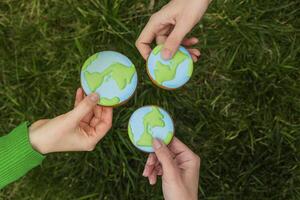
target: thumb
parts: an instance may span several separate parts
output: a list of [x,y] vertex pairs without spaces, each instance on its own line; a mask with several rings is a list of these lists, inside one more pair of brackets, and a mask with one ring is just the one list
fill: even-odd
[[79,122],[80,121],[89,113],[90,113],[97,104],[99,99],[99,97],[97,93],[93,93],[85,97],[70,113],[70,117],[71,119]]
[[177,167],[173,159],[170,151],[166,145],[161,141],[157,139],[154,138],[153,141],[153,147],[157,158],[161,164],[162,166],[163,172],[165,177],[174,178],[177,174]]
[[180,28],[180,24],[176,24],[173,30],[167,38],[164,44],[162,52],[162,58],[166,60],[168,60],[172,58],[177,51],[182,41],[187,33],[187,32],[181,29]]

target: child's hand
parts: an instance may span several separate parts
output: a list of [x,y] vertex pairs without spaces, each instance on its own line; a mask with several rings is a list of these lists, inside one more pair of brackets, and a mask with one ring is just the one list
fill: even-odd
[[86,97],[84,97],[83,89],[79,88],[76,93],[75,108],[69,112],[52,119],[40,120],[32,124],[32,125],[29,129],[29,135],[32,146],[38,151],[43,154],[53,152],[76,151],[89,151],[93,150],[95,146],[105,135],[112,126],[112,120],[113,110],[109,107],[102,107],[97,105],[99,98],[97,94],[92,94]]
[[185,199],[194,200],[198,199],[199,169],[200,171],[200,158],[194,153],[184,144],[176,138],[174,137],[171,143],[167,147],[164,143],[160,141],[155,139],[153,142],[153,146],[155,150],[155,155],[154,153],[150,154],[146,163],[144,171],[142,176],[148,177],[150,184],[153,185],[157,182],[157,175],[162,176],[162,184],[164,196],[165,200],[180,200]]
[[[149,21],[143,30],[136,42],[136,46],[144,59],[147,59],[151,51],[150,45],[155,38],[158,45],[164,43],[164,47],[162,53],[163,59],[170,59],[174,54],[178,48],[181,43],[186,46],[190,46],[198,43],[197,38],[184,39],[185,35],[192,29],[201,18],[205,12],[209,4],[210,0],[172,0],[158,12],[152,15]],[[194,61],[196,61],[200,55],[199,49],[189,49],[189,53],[190,52]]]

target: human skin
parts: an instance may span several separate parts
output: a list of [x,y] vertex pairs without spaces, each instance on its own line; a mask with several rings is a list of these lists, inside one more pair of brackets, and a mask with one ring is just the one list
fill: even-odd
[[200,157],[197,155],[178,139],[174,137],[170,144],[167,147],[164,143],[157,139],[153,139],[153,146],[155,153],[149,154],[146,164],[144,169],[143,176],[148,178],[150,184],[152,185],[156,184],[157,180],[157,176],[162,176],[162,187],[165,200],[180,200],[185,199],[194,200],[198,199],[198,187],[199,183],[200,163]]
[[99,98],[97,94],[93,93],[86,97],[85,96],[83,91],[80,87],[76,92],[75,105],[74,109],[66,113],[52,119],[47,119],[39,120],[31,125],[29,129],[29,138],[33,148],[42,154],[45,154],[53,152],[78,151],[92,151],[97,143],[103,138],[112,126],[113,109],[110,107],[104,107],[97,105]]
[[[96,105],[100,98],[94,93],[85,97],[82,89],[77,89],[75,104],[75,108],[69,112],[52,119],[46,119],[35,122],[29,129],[29,135],[30,141],[34,149],[43,154],[54,152],[77,151],[92,151],[97,143],[103,138],[111,127],[112,123],[112,108],[108,107],[103,107]],[[194,153],[184,144],[175,137],[167,147],[161,140],[153,139],[153,146],[155,153],[150,154],[144,169],[143,176],[147,177],[152,186],[157,182],[157,176],[162,176],[163,195],[166,200],[188,199],[193,200],[198,198],[198,188],[200,164],[200,158]]]
[[[151,50],[150,44],[155,40],[157,44],[164,44],[162,52],[162,57],[167,60],[173,57],[177,50],[180,44],[189,47],[198,43],[198,39],[194,37],[188,38],[184,38],[200,20],[206,11],[211,0],[172,0],[160,10],[152,15],[138,38],[136,42],[136,46],[144,59],[146,60],[150,54]],[[188,49],[192,57],[194,62],[196,62],[200,55],[200,50],[193,48]]]

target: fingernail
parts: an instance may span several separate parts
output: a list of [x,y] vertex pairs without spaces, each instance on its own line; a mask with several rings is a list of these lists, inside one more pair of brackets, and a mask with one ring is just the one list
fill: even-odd
[[150,185],[154,185],[154,183],[155,183],[153,178],[150,178],[149,181]]
[[93,102],[97,102],[99,98],[99,97],[97,93],[93,93],[89,95],[89,97]]
[[162,57],[164,60],[168,60],[172,58],[172,54],[170,50],[168,49],[163,49],[162,53]]
[[160,140],[159,140],[155,138],[153,140],[153,146],[155,150],[159,150],[157,149],[161,148],[162,145]]

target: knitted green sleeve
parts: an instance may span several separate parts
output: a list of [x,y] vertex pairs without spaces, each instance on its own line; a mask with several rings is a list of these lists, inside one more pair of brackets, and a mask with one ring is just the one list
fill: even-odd
[[0,138],[0,189],[12,182],[16,180],[25,175],[28,171],[37,166],[42,162],[45,157],[33,149],[30,143],[28,133],[27,122],[24,122],[13,130],[13,131],[6,135]]

